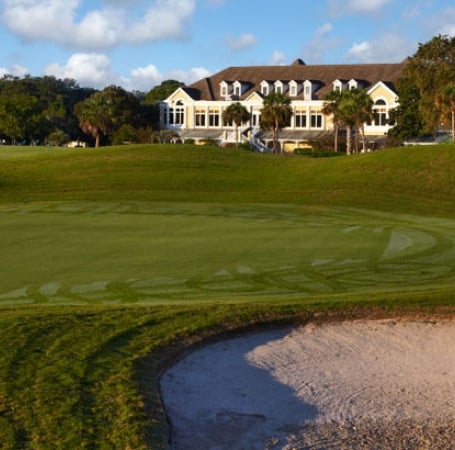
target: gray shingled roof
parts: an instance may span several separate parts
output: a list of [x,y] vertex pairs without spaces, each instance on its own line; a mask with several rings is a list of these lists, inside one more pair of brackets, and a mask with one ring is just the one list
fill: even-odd
[[402,75],[406,62],[392,64],[322,65],[306,65],[301,61],[296,61],[290,66],[259,66],[229,67],[211,76],[200,80],[185,88],[189,95],[196,100],[225,100],[220,95],[219,85],[222,81],[233,82],[237,80],[248,83],[248,90],[244,92],[240,99],[244,99],[254,92],[260,92],[260,83],[264,80],[272,81],[281,80],[294,80],[299,81],[310,80],[317,83],[318,88],[312,98],[322,100],[327,93],[333,89],[333,80],[349,80],[354,79],[362,82],[362,87],[369,88],[381,80],[393,89],[395,83]]

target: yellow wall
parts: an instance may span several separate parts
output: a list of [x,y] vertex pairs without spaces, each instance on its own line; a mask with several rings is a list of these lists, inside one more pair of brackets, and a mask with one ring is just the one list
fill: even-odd
[[390,105],[395,102],[396,94],[392,93],[386,86],[382,85],[378,85],[375,90],[369,94],[374,102],[377,98],[382,98],[386,99],[386,100],[390,107]]

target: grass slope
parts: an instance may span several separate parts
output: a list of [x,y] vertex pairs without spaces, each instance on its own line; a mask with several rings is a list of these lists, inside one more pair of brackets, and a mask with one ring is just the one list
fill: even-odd
[[239,203],[275,203],[340,205],[390,211],[452,215],[455,211],[453,199],[455,192],[455,152],[452,145],[420,148],[409,147],[346,158],[312,158],[293,157],[277,158],[273,155],[264,155],[241,151],[205,147],[165,146],[150,146],[111,147],[106,149],[48,150],[44,152],[40,150],[5,147],[0,149],[0,202],[81,200],[108,201],[166,201]]
[[156,384],[159,372],[168,359],[207,338],[275,324],[406,313],[445,314],[454,313],[455,263],[455,149],[451,146],[399,149],[348,158],[314,159],[253,154],[248,152],[183,146],[136,146],[81,150],[2,147],[0,151],[0,340],[0,449],[158,449],[166,447],[166,423]]

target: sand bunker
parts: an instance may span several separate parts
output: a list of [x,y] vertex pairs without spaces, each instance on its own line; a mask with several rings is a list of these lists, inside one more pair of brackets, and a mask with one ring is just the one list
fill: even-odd
[[161,382],[162,395],[172,428],[171,445],[172,450],[309,449],[455,449],[455,321],[424,322],[387,320],[306,326],[298,329],[290,329],[254,334],[213,344],[191,354],[164,373]]

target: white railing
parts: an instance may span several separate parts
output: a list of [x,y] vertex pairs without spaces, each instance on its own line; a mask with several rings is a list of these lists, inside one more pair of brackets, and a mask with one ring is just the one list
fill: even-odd
[[271,149],[264,143],[258,139],[257,135],[258,133],[254,134],[253,134],[250,140],[250,145],[253,151],[263,153],[271,152]]

